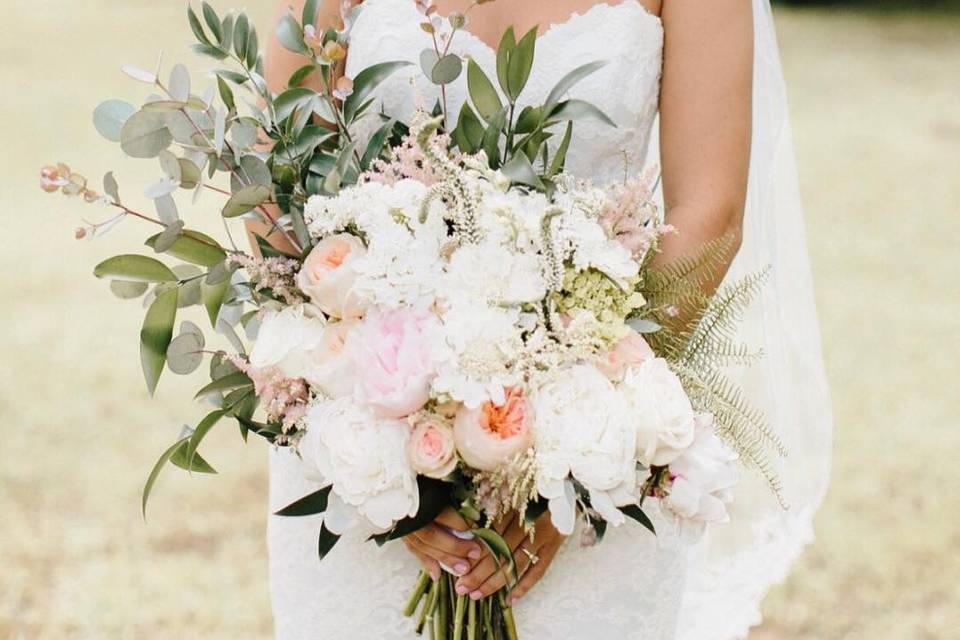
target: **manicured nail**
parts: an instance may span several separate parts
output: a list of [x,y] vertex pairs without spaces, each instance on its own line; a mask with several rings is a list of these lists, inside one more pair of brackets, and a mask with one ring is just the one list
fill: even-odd
[[454,567],[454,572],[459,576],[466,574],[469,569],[469,565],[465,563],[457,563]]
[[475,548],[468,552],[468,558],[475,560],[480,558],[482,556],[482,552],[479,548]]
[[430,573],[432,580],[436,581],[438,580],[440,576],[440,572],[436,569],[431,569],[429,573]]
[[468,589],[468,588],[462,585],[457,585],[455,589],[456,593],[461,596],[466,595],[469,590]]
[[477,590],[470,593],[470,598],[475,601],[481,599],[482,595],[482,593],[478,590]]

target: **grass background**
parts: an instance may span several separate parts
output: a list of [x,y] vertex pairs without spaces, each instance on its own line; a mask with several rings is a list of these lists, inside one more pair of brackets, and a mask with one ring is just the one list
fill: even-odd
[[[74,242],[70,233],[81,216],[98,214],[81,203],[43,194],[35,187],[38,166],[62,159],[93,178],[114,167],[129,200],[149,206],[137,193],[153,176],[153,167],[125,162],[116,148],[99,139],[88,119],[93,107],[106,96],[139,98],[144,91],[116,71],[122,62],[151,68],[161,47],[184,43],[166,51],[166,61],[191,60],[182,2],[6,0],[6,31],[0,42],[1,175],[0,312],[0,638],[268,638],[271,630],[264,549],[265,455],[260,443],[244,446],[232,428],[213,433],[206,449],[222,475],[212,478],[167,472],[158,485],[148,526],[139,517],[139,494],[146,472],[185,421],[196,421],[202,410],[184,401],[194,382],[166,375],[156,400],[146,398],[137,362],[138,303],[119,303],[88,274],[95,263],[140,241],[143,231],[132,224],[96,243]],[[956,394],[960,271],[955,260],[960,217],[960,19],[943,12],[921,13],[920,2],[892,13],[840,10],[822,3],[780,8],[778,22],[792,104],[826,355],[837,410],[836,458],[832,489],[818,520],[818,537],[790,579],[766,600],[766,623],[750,637],[765,640],[941,640],[957,636],[960,563],[960,472],[960,395]],[[262,26],[270,9],[265,1],[250,11]]]

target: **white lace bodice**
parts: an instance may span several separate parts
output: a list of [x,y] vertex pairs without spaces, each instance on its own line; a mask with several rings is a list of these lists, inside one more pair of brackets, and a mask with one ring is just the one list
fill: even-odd
[[[601,181],[621,179],[627,167],[635,174],[644,167],[652,126],[657,112],[663,41],[661,21],[635,0],[624,0],[618,4],[598,3],[582,14],[573,14],[567,21],[550,26],[538,39],[535,62],[527,85],[519,100],[520,106],[542,103],[553,86],[566,74],[582,64],[598,60],[607,61],[607,65],[575,86],[568,97],[589,100],[601,108],[617,125],[616,129],[594,121],[576,123],[567,168],[572,174]],[[431,46],[430,36],[418,26],[423,19],[412,0],[366,0],[353,29],[346,74],[353,76],[366,67],[383,61],[404,60],[415,63],[380,86],[376,94],[387,114],[408,121],[418,99],[429,109],[436,102],[440,91],[422,75],[418,61],[421,50]],[[454,38],[451,51],[474,59],[491,78],[495,78],[495,50],[468,31],[459,31]],[[447,89],[448,107],[455,117],[467,95],[465,73]]]

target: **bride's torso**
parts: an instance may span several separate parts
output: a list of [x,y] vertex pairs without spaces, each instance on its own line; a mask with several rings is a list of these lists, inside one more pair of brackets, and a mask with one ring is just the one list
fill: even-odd
[[[576,175],[601,180],[621,179],[626,171],[638,173],[645,164],[652,126],[657,112],[663,45],[662,23],[637,0],[623,0],[618,3],[600,3],[544,29],[537,41],[536,57],[530,79],[519,101],[521,106],[541,103],[555,84],[570,71],[583,64],[601,59],[608,64],[575,86],[568,97],[584,99],[596,104],[617,124],[616,128],[593,122],[577,122],[566,168]],[[372,64],[398,59],[415,63],[380,86],[376,94],[386,114],[406,120],[418,104],[431,109],[441,92],[423,76],[418,62],[421,51],[432,46],[431,37],[419,27],[423,19],[413,0],[365,0],[352,31],[346,72],[351,77]],[[495,77],[495,50],[486,42],[469,31],[469,26],[455,35],[450,51],[475,60],[491,78]],[[467,97],[465,73],[447,88],[447,104],[454,115]]]

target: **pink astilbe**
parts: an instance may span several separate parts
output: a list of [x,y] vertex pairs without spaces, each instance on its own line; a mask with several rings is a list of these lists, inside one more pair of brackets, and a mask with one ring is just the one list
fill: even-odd
[[278,297],[291,306],[304,302],[306,299],[296,286],[296,276],[300,269],[301,265],[299,261],[289,258],[278,257],[258,258],[245,254],[236,253],[229,257],[230,262],[244,269],[248,275],[255,291],[270,290],[274,297]]
[[310,396],[307,384],[303,379],[286,377],[277,369],[273,367],[262,369],[254,367],[244,358],[238,355],[232,355],[228,358],[236,367],[250,378],[254,385],[254,390],[270,420],[280,422],[285,433],[291,431],[306,413]]
[[659,218],[659,208],[653,198],[653,187],[658,171],[658,167],[651,167],[638,176],[613,189],[607,203],[600,212],[599,221],[609,237],[616,240],[633,254],[635,258],[642,258],[656,243],[659,236],[673,232],[674,228],[670,225],[662,224]]
[[[400,145],[391,149],[392,157],[388,160],[378,158],[373,161],[371,170],[362,175],[362,180],[393,185],[404,179],[412,179],[431,186],[445,178],[439,167],[428,162],[423,151],[416,140],[420,130],[415,121],[411,128],[410,133],[403,138]],[[447,133],[438,133],[431,136],[429,143],[435,152],[441,156],[449,155],[453,161],[459,163],[460,155],[450,151],[451,139]]]

